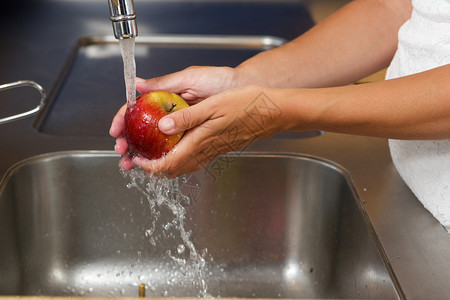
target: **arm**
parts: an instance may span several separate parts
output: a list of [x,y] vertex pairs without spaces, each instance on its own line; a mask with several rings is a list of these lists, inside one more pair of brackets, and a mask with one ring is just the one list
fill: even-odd
[[398,29],[410,15],[412,9],[411,0],[356,0],[347,5],[300,37],[282,46],[272,50],[262,52],[244,62],[236,68],[222,67],[191,67],[181,71],[160,77],[149,79],[144,82],[137,82],[137,88],[140,93],[152,90],[166,90],[180,94],[185,100],[195,103],[228,89],[253,84],[271,87],[287,88],[298,87],[322,87],[343,85],[351,83],[386,67],[392,58],[397,46],[397,37]]
[[387,67],[392,58],[397,47],[397,34],[400,27],[411,15],[411,0],[358,0],[350,3],[303,35],[281,47],[270,51],[263,52],[246,61],[236,68],[242,84],[258,84],[273,87],[321,87],[342,85],[351,83],[382,69]]
[[450,64],[427,71],[396,79],[368,84],[316,89],[273,89],[273,97],[279,99],[287,99],[279,103],[285,115],[286,126],[282,129],[296,130],[315,129],[327,131],[388,138],[421,140],[432,139],[450,139]]
[[[258,139],[264,139],[282,130],[302,130],[313,129],[344,133],[403,139],[450,139],[450,86],[447,81],[450,76],[450,64],[429,71],[401,78],[370,84],[328,88],[302,89],[284,89],[268,88],[254,85],[226,91],[196,105],[176,112],[161,120],[160,125],[166,134],[172,134],[189,129],[176,147],[177,151],[170,152],[164,159],[148,160],[137,157],[133,159],[134,163],[149,171],[173,177],[199,169],[221,154],[244,147]],[[264,129],[255,125],[249,114],[256,98],[263,92],[278,106],[280,112],[278,118],[272,118],[265,123]],[[161,126],[167,118],[172,118],[174,126],[168,129]]]
[[[411,12],[411,0],[356,0],[302,36],[280,48],[264,52],[248,60],[236,68],[193,67],[165,76],[137,82],[137,90],[142,93],[151,90],[166,90],[180,94],[187,100],[198,104],[171,115],[174,124],[173,128],[164,128],[164,118],[159,124],[161,130],[170,134],[190,129],[177,146],[178,150],[170,153],[162,160],[151,161],[136,157],[133,162],[149,171],[160,172],[173,176],[196,170],[218,155],[246,146],[252,134],[259,139],[266,138],[282,130],[293,129],[298,130],[313,129],[391,137],[412,136],[418,133],[411,132],[403,109],[408,106],[408,99],[401,94],[408,91],[407,83],[401,90],[397,84],[356,86],[322,89],[276,89],[272,88],[315,87],[334,86],[349,83],[386,66],[392,57],[397,45],[397,30]],[[239,115],[244,122],[251,123],[244,111],[263,89],[277,101],[283,112],[280,122],[272,122],[262,131],[255,128],[232,141],[219,137]],[[124,108],[114,118],[110,133],[117,138],[116,151],[123,156],[127,150],[127,144],[121,136]],[[395,112],[403,113],[395,118],[399,121],[404,120],[402,131],[395,132],[393,127],[390,132],[385,130],[394,119],[386,117]],[[122,166],[128,169],[134,167],[129,158],[124,158]],[[430,131],[421,135],[442,136],[442,132],[435,132]],[[402,96],[396,108],[393,95]],[[211,150],[207,156],[202,155],[205,149]],[[382,100],[388,109],[383,112]],[[437,95],[440,100],[446,97]],[[206,149],[212,145],[215,149]],[[429,115],[420,118],[425,120]]]

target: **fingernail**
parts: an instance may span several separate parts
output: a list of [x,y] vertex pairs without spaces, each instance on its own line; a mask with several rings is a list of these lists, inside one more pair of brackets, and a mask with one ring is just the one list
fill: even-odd
[[145,79],[138,77],[136,77],[136,83],[141,83],[145,82]]
[[158,125],[159,125],[160,130],[165,131],[170,131],[174,129],[175,124],[173,119],[171,118],[166,118],[168,117],[164,118],[163,118],[160,120]]

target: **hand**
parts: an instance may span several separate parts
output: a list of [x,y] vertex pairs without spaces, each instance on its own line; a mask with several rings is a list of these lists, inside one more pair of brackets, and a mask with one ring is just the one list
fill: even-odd
[[[186,131],[185,135],[172,151],[162,158],[154,160],[150,160],[140,157],[129,158],[125,157],[122,161],[123,169],[129,169],[136,165],[151,173],[162,174],[168,177],[176,177],[184,173],[190,173],[203,167],[218,156],[228,152],[240,149],[249,145],[257,140],[269,137],[283,129],[282,119],[277,117],[282,114],[279,109],[272,109],[273,115],[268,115],[264,112],[257,114],[259,100],[263,101],[267,94],[262,94],[264,88],[257,86],[249,86],[241,88],[234,89],[212,96],[206,100],[190,107],[173,113],[161,119],[159,123],[160,130],[167,134],[175,134],[179,132]],[[125,110],[123,107],[117,114],[110,133],[117,137],[122,133],[118,129],[122,124]],[[121,138],[117,138],[116,150],[121,155],[126,154],[127,150],[126,142]]]
[[[136,78],[136,90],[142,94],[149,91],[161,90],[173,92],[178,94],[191,105],[196,103],[213,95],[235,86],[239,86],[239,78],[238,73],[235,69],[227,67],[196,67],[194,66],[175,73],[155,78],[145,80],[140,78]],[[124,116],[126,109],[126,105],[123,105],[114,118],[110,130],[110,135],[116,138],[115,151],[123,157],[120,164],[123,169],[130,170],[135,167],[131,157],[127,156],[128,150],[128,144],[122,136],[124,123]]]
[[120,163],[120,167],[125,170],[132,170],[135,166],[130,156],[127,156],[128,150],[128,145],[126,141],[123,137],[124,123],[125,125],[124,117],[127,107],[125,103],[119,110],[115,116],[112,123],[110,130],[110,135],[116,138],[115,150],[118,154],[122,156]]
[[197,103],[211,96],[240,85],[239,72],[235,69],[227,67],[201,67],[193,66],[178,72],[163,76],[145,80],[137,78],[136,85],[137,92],[144,93],[150,91],[160,90],[172,92],[178,94],[186,101],[190,104]]

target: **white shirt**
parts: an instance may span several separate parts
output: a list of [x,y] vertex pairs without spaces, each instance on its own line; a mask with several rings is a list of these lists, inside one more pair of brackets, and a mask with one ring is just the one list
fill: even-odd
[[[424,71],[443,65],[450,64],[450,0],[413,0],[413,10],[411,18],[400,28],[398,48],[393,60],[387,72],[386,79],[396,78]],[[450,140],[415,141],[395,140],[389,140],[392,158],[398,171],[413,192],[422,203],[450,233]]]

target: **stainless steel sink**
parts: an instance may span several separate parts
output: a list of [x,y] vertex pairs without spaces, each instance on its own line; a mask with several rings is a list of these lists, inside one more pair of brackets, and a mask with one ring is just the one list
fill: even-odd
[[[186,228],[192,231],[191,239],[198,250],[207,249],[205,278],[209,295],[224,297],[362,299],[400,299],[396,281],[348,176],[339,166],[311,157],[286,154],[239,153],[226,156],[181,181],[181,189],[190,196],[193,204],[186,207]],[[113,152],[58,152],[30,158],[12,167],[0,185],[0,295],[100,296],[110,297],[137,296],[138,284],[146,284],[148,297],[172,296],[198,296],[198,289],[192,286],[176,284],[184,280],[177,263],[167,255],[167,250],[174,251],[179,242],[176,236],[161,237],[154,247],[145,233],[152,223],[149,205],[142,193],[135,189],[127,188],[128,179],[118,169],[118,158]],[[169,211],[161,209],[159,223],[172,216]]]

